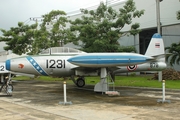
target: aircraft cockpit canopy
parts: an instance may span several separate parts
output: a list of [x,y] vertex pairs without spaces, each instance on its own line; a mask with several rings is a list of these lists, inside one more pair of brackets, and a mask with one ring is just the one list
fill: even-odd
[[79,53],[77,54],[82,53],[86,53],[77,49],[66,47],[53,47],[51,48],[47,48],[49,49],[44,50],[39,54],[41,55],[45,55],[58,54],[76,54]]

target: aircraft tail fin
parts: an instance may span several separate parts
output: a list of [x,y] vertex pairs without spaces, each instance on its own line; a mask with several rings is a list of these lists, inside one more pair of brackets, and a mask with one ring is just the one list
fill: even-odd
[[148,56],[154,57],[156,59],[162,59],[160,60],[164,59],[163,61],[165,61],[165,57],[164,43],[162,38],[160,34],[156,33],[152,36],[152,37],[146,52],[145,55]]

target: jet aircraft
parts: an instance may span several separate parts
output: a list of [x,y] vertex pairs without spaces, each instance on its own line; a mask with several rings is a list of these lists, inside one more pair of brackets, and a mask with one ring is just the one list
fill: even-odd
[[[134,53],[87,53],[72,48],[62,47],[56,47],[48,49],[44,51],[40,54],[35,56],[27,56],[10,59],[6,61],[6,69],[13,72],[37,75],[38,76],[46,76],[67,77],[71,77],[73,81],[78,87],[82,87],[85,85],[85,81],[84,77],[89,76],[100,76],[100,82],[95,85],[94,91],[99,92],[106,92],[108,89],[107,81],[107,77],[108,73],[117,74],[117,73],[143,71],[160,71],[166,68],[166,64],[164,61],[164,45],[162,37],[157,33],[153,35],[145,55]],[[75,77],[78,77],[76,81]]]

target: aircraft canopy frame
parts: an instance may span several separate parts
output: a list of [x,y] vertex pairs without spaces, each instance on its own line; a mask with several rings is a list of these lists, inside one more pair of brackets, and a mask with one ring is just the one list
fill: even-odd
[[51,47],[53,48],[49,48],[45,50],[44,50],[39,54],[41,55],[45,55],[58,54],[66,54],[79,53],[86,53],[82,51],[74,48],[64,47]]

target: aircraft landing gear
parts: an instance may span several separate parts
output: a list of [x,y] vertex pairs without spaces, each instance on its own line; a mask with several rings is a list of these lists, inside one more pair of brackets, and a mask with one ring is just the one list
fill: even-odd
[[8,94],[6,95],[11,95],[12,91],[13,91],[13,87],[12,82],[10,76],[11,75],[7,76],[6,75],[5,79],[4,79],[2,84],[0,88],[0,92],[4,92]]
[[76,79],[78,80],[75,80],[74,76],[71,76],[71,79],[74,83],[76,85],[79,87],[84,87],[85,85],[85,81],[84,77],[80,77]]
[[79,87],[84,87],[85,85],[85,81],[83,77],[79,77],[76,82],[76,85]]
[[7,84],[3,84],[0,89],[0,92],[4,92],[8,94],[6,95],[11,95],[11,94],[13,90],[13,85],[12,84],[8,84],[7,86]]

